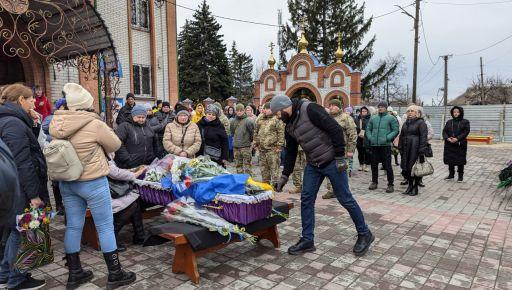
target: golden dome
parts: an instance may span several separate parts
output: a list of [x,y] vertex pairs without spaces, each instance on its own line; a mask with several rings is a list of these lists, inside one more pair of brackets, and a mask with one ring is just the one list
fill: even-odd
[[276,64],[276,61],[274,57],[273,52],[274,44],[271,42],[269,46],[271,51],[270,51],[271,53],[268,60],[268,64],[270,69],[274,69],[274,65]]
[[338,33],[338,47],[336,53],[335,51],[336,63],[342,63],[342,59],[344,55],[344,53],[341,47],[341,33]]
[[305,32],[303,30],[301,33],[301,37],[298,43],[298,47],[299,53],[308,53],[307,48],[309,44],[309,43],[305,36]]

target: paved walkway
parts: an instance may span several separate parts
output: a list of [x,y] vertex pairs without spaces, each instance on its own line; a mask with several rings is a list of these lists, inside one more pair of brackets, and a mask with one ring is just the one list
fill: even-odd
[[[350,252],[357,236],[347,212],[334,200],[323,200],[319,197],[316,207],[316,241],[317,251],[300,256],[291,256],[286,253],[287,248],[298,240],[301,229],[299,195],[278,194],[277,199],[295,202],[290,219],[279,227],[282,244],[281,248],[275,249],[266,241],[261,245],[238,243],[198,260],[201,281],[198,287],[202,289],[337,289],[351,288],[356,289],[432,288],[449,289],[473,288],[478,289],[512,289],[512,231],[508,231],[512,216],[512,192],[507,193],[496,190],[497,174],[512,155],[512,145],[471,146],[468,153],[469,163],[467,167],[464,183],[448,182],[443,179],[447,174],[447,169],[442,163],[442,148],[440,143],[433,143],[435,157],[433,161],[436,171],[434,175],[424,179],[426,186],[417,197],[404,196],[400,194],[405,188],[398,185],[401,180],[398,167],[394,166],[396,181],[396,192],[391,194],[384,193],[385,177],[382,171],[380,188],[372,193],[367,190],[370,174],[356,171],[351,180],[351,187],[365,214],[367,221],[376,238],[373,246],[366,256],[357,258]],[[190,282],[185,275],[175,275],[170,271],[174,250],[170,243],[150,248],[132,247],[121,255],[121,263],[129,270],[137,272],[137,280],[130,289],[193,289],[197,286]],[[49,288],[63,289],[67,278],[67,271],[62,260],[64,227],[60,217],[54,225],[54,248],[56,252],[56,263],[35,271],[33,275],[46,277]],[[95,279],[81,289],[95,289],[106,285],[106,267],[100,254],[86,247],[81,255],[85,267],[94,269]],[[126,229],[121,238],[129,242],[130,232]],[[159,223],[163,219],[157,218],[149,223]]]

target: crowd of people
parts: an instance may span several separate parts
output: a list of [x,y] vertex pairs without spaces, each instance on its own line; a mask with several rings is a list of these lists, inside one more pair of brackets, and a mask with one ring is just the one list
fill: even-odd
[[[363,106],[355,111],[337,99],[330,100],[327,108],[302,98],[274,97],[271,101],[260,106],[238,104],[224,107],[218,102],[193,106],[177,103],[174,107],[168,102],[159,101],[155,107],[137,103],[134,94],[128,93],[124,106],[115,113],[114,129],[110,128],[94,110],[94,99],[89,92],[78,84],[69,83],[64,86],[61,98],[52,106],[40,88],[30,88],[20,84],[9,85],[0,91],[0,179],[2,183],[2,219],[4,247],[0,264],[0,284],[6,285],[8,289],[38,289],[46,283],[12,267],[20,245],[20,235],[15,226],[15,217],[30,206],[50,205],[48,183],[52,170],[45,159],[44,150],[54,140],[66,140],[71,143],[83,167],[79,178],[68,181],[50,180],[55,202],[55,209],[66,216],[64,247],[69,274],[67,286],[74,288],[92,279],[94,272],[82,268],[80,261],[80,244],[86,211],[89,209],[93,218],[108,271],[107,286],[112,289],[135,282],[136,274],[122,269],[118,254],[127,248],[119,242],[118,235],[124,226],[131,223],[133,227],[133,244],[142,244],[146,238],[141,209],[144,205],[129,184],[144,172],[145,168],[155,160],[169,154],[190,158],[202,155],[225,167],[232,161],[237,173],[253,174],[253,161],[257,155],[263,182],[273,185],[277,192],[281,192],[292,174],[294,188],[288,192],[301,194],[302,235],[299,241],[287,250],[292,255],[314,251],[315,200],[322,182],[327,178],[327,193],[321,197],[325,199],[335,198],[349,213],[359,236],[353,250],[356,255],[364,255],[375,238],[365,221],[363,212],[351,193],[349,183],[354,167],[353,157],[357,151],[361,175],[371,170],[370,190],[377,190],[379,182],[379,170],[386,170],[387,180],[386,193],[394,193],[394,179],[392,155],[400,156],[400,167],[406,189],[403,194],[415,196],[423,185],[421,177],[415,176],[412,167],[432,156],[429,142],[434,133],[421,107],[412,104],[402,118],[385,102],[378,103],[377,108]],[[456,166],[458,171],[458,181],[462,182],[466,162],[467,142],[470,126],[461,107],[454,107],[442,133],[444,141],[444,162],[449,168],[448,180],[454,179]]]

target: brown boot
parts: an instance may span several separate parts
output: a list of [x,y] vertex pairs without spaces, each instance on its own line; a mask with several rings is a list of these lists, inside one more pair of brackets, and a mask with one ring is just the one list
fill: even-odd
[[330,199],[335,197],[334,193],[332,191],[328,191],[327,193],[322,196],[322,199]]

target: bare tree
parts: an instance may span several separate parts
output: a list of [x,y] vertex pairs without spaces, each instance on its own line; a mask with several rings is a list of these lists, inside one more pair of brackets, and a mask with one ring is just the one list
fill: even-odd
[[265,61],[262,60],[259,64],[255,65],[253,71],[253,80],[259,80],[261,75],[268,67],[268,66]]
[[512,103],[512,88],[510,79],[505,79],[501,76],[498,75],[486,78],[484,81],[483,88],[479,80],[473,80],[472,84],[466,91],[463,96],[465,97],[467,104],[478,104],[482,105],[493,104],[505,104]]
[[376,65],[381,67],[381,64],[386,63],[391,66],[395,68],[393,73],[389,74],[388,76],[380,85],[372,87],[370,94],[364,94],[370,97],[366,101],[373,100],[389,100],[389,102],[398,105],[407,105],[409,101],[406,88],[403,86],[402,81],[406,73],[405,62],[405,57],[400,54],[395,55],[389,55],[384,59],[378,61]]

